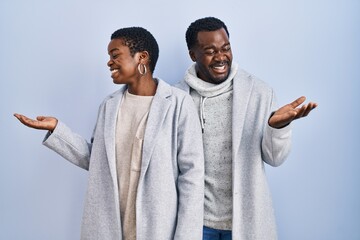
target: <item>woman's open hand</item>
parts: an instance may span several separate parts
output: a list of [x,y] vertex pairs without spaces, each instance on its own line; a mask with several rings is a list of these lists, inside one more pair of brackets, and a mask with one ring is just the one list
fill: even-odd
[[45,130],[53,131],[54,130],[56,126],[58,121],[56,118],[48,116],[37,116],[36,119],[32,119],[20,114],[15,113],[14,116],[22,123],[27,126],[31,128]]

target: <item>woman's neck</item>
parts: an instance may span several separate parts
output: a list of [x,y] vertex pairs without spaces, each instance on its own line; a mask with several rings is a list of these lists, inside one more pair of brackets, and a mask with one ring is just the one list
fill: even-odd
[[145,96],[154,96],[156,92],[157,86],[157,81],[150,76],[144,76],[136,83],[128,84],[128,89],[129,93],[136,95]]

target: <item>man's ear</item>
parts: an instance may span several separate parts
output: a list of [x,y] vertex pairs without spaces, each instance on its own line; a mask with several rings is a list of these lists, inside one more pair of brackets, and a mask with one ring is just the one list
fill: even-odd
[[193,62],[197,62],[196,61],[195,53],[191,50],[189,50],[189,55],[190,57]]

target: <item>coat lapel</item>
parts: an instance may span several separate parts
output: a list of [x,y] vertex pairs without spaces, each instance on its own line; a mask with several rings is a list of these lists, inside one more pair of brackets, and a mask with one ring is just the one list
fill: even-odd
[[249,101],[253,86],[254,82],[250,75],[243,70],[239,69],[237,74],[234,79],[233,86],[234,87],[233,94],[233,103],[232,126],[233,160],[237,154],[240,144],[246,115]]
[[[233,97],[232,130],[233,156],[233,158],[236,156],[240,145],[245,119],[250,98],[254,82],[254,81],[248,73],[239,68],[238,67],[238,72],[235,76],[233,82]],[[189,93],[190,95],[190,87],[184,80],[179,83],[175,86]]]
[[158,85],[157,90],[152,102],[149,113],[144,137],[142,156],[142,165],[141,174],[140,178],[143,177],[149,165],[153,150],[157,140],[158,133],[160,132],[168,111],[171,104],[171,100],[167,98],[171,95],[171,87],[163,81],[158,80]]
[[114,186],[114,189],[117,189],[117,179],[115,149],[115,138],[117,117],[118,111],[123,94],[126,89],[126,86],[123,86],[120,90],[113,94],[107,102],[106,101],[105,118],[104,135],[106,152],[109,165],[110,171]]

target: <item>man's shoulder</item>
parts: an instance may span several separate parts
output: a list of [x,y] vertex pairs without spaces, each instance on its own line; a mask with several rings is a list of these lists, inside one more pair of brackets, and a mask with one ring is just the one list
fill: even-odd
[[271,86],[267,83],[255,75],[248,72],[243,69],[241,69],[239,68],[236,75],[234,80],[235,84],[237,83],[241,83],[237,86],[241,87],[242,86],[241,82],[244,82],[251,83],[251,84],[255,89],[260,90],[268,90],[266,91],[272,90]]
[[181,90],[186,92],[189,93],[189,89],[190,89],[189,85],[184,81],[186,80],[182,80],[173,85],[173,87],[178,88],[176,89],[181,89]]

